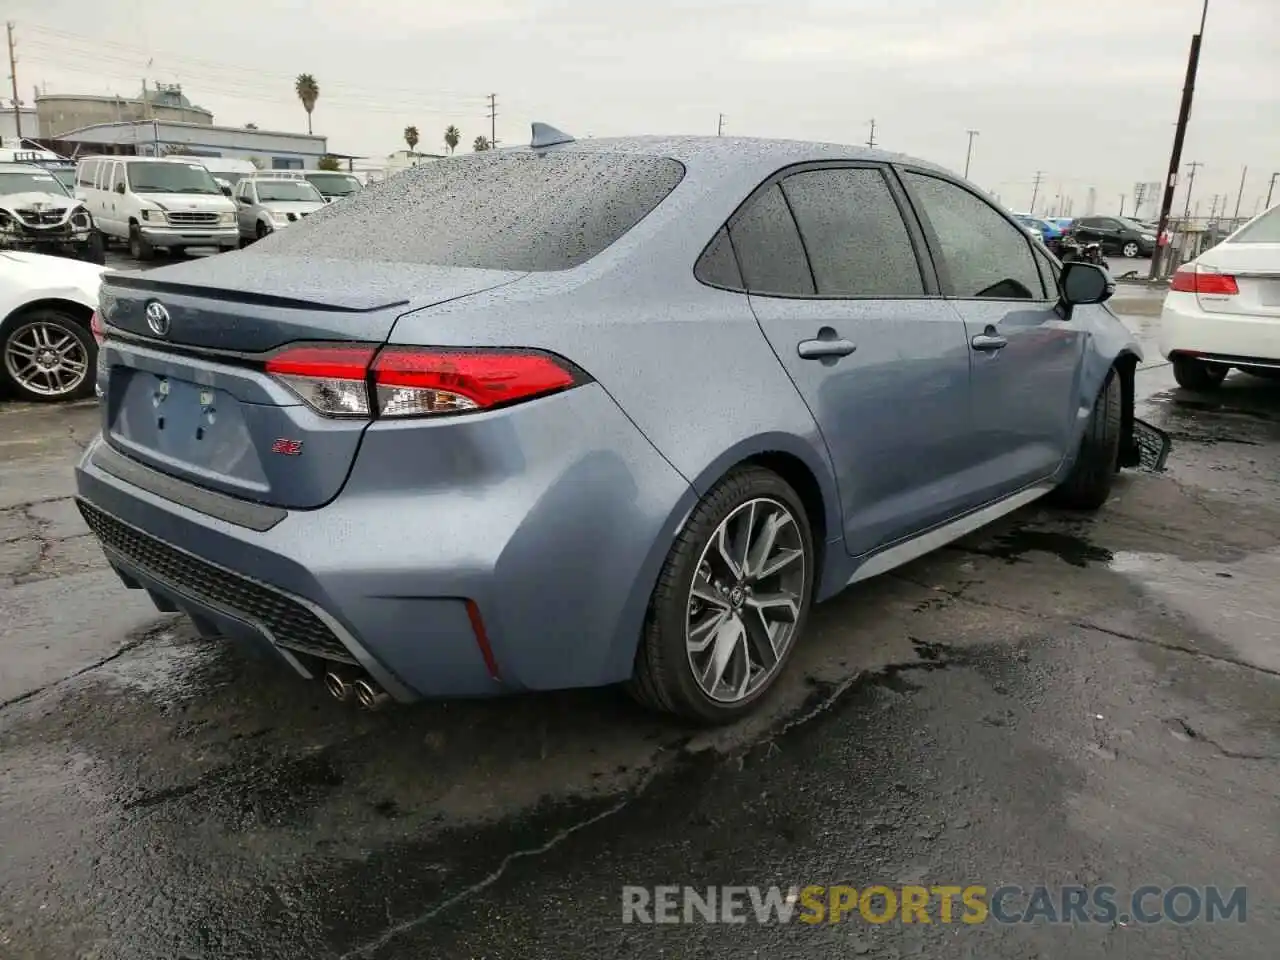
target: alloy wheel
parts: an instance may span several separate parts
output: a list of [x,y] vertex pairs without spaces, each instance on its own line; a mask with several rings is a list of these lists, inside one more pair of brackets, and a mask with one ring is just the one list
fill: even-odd
[[36,395],[48,397],[57,397],[72,393],[83,383],[89,371],[88,353],[81,341],[59,324],[37,321],[18,327],[9,337],[4,348],[4,364],[9,375],[19,386]]
[[690,587],[685,637],[689,665],[702,692],[715,702],[730,704],[745,700],[772,680],[793,641],[808,584],[809,565],[800,528],[790,509],[773,498],[757,498],[738,506],[718,525],[702,552]]
[[1125,244],[1122,250],[1122,254],[1127,258],[1137,258],[1139,251],[1138,244],[1131,242]]

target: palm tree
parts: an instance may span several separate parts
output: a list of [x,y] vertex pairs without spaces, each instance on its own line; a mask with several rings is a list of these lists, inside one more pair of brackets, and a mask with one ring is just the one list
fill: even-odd
[[419,132],[416,126],[410,125],[405,128],[403,134],[403,138],[407,144],[411,153],[414,152],[416,147],[419,142]]
[[481,135],[476,137],[473,143],[473,151],[477,152],[491,150],[491,144],[487,137]]
[[318,85],[314,77],[308,73],[302,73],[297,76],[295,83],[295,91],[307,114],[308,134],[312,134],[312,113],[319,95]]
[[453,154],[461,138],[460,130],[454,125],[449,125],[444,134],[444,142],[450,154]]

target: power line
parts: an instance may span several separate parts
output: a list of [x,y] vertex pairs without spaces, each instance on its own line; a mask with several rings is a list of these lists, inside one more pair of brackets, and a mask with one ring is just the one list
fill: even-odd
[[1043,171],[1035,171],[1033,183],[1033,191],[1030,208],[1027,212],[1034,217],[1035,211],[1035,206],[1038,195],[1038,190],[1043,178]]

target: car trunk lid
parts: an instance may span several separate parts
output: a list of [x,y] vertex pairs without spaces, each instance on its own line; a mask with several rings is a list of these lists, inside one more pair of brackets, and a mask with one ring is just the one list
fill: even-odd
[[[1201,255],[1196,265],[1199,274],[1197,300],[1202,309],[1210,313],[1233,314],[1280,320],[1280,243],[1236,243],[1226,242]],[[1206,278],[1215,275],[1221,279],[1206,282]]]
[[367,416],[325,417],[306,404],[284,381],[266,372],[266,361],[285,344],[334,341],[369,346],[382,345],[401,314],[487,290],[519,278],[519,272],[382,263],[353,265],[340,262],[226,254],[198,264],[185,264],[155,272],[107,276],[100,305],[107,325],[99,376],[104,380],[104,435],[115,449],[162,472],[220,492],[271,505],[298,509],[322,506],[340,491],[369,421]]

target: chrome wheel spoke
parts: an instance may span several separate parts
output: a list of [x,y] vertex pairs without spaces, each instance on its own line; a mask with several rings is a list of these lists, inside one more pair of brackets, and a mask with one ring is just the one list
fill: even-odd
[[35,345],[23,342],[15,338],[9,345],[9,353],[15,357],[32,358],[36,355],[38,349]]
[[798,548],[795,549],[780,549],[768,560],[756,576],[757,581],[763,580],[776,575],[793,562],[803,559],[803,551]]
[[731,608],[728,599],[719,591],[715,587],[704,573],[699,572],[695,577],[691,592],[691,598],[727,610]]
[[743,611],[742,617],[746,636],[755,662],[768,671],[777,663],[778,657],[774,634],[774,630],[764,617],[760,608],[751,607]]
[[728,522],[721,524],[713,538],[720,561],[727,570],[730,577],[736,579],[742,576],[741,566],[734,560],[732,548],[729,539]]
[[743,646],[744,630],[741,620],[736,617],[730,616],[724,618],[714,634],[712,651],[701,679],[703,688],[709,692],[713,692],[722,685],[725,673],[735,654]]
[[788,593],[759,594],[746,600],[747,606],[760,612],[762,616],[767,612],[780,622],[789,623],[794,623],[798,617],[799,611],[799,600],[795,595]]
[[731,614],[726,610],[720,610],[708,614],[696,625],[690,627],[687,648],[692,653],[700,653],[706,650],[707,648],[717,636],[717,631]]

